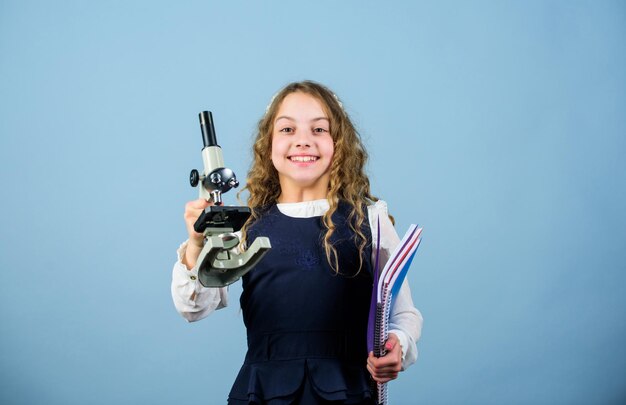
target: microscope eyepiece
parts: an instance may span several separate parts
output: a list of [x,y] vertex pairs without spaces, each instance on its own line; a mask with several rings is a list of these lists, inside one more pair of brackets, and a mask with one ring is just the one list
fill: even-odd
[[214,146],[218,146],[216,139],[216,135],[211,111],[202,111],[199,115],[200,124],[201,128],[204,147]]

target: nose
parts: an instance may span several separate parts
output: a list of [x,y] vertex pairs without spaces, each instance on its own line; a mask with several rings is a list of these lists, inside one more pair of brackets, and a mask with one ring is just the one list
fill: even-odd
[[296,147],[310,147],[310,143],[306,141],[302,141],[304,142],[298,142],[296,143]]
[[307,135],[300,132],[295,140],[295,146],[301,148],[308,147],[312,146],[310,140]]

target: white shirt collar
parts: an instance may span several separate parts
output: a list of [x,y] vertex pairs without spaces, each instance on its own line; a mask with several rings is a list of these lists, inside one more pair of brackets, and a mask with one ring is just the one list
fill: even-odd
[[329,204],[327,199],[316,200],[293,203],[278,203],[277,206],[281,213],[288,216],[302,218],[321,216],[329,209]]

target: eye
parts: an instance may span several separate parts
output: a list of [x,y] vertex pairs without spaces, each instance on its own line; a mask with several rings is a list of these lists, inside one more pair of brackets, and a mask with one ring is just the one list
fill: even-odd
[[294,131],[294,129],[290,127],[287,127],[280,129],[279,132],[288,133],[293,133]]
[[314,128],[314,132],[319,133],[329,132],[328,131],[328,130],[324,128],[320,127],[316,127],[318,128]]

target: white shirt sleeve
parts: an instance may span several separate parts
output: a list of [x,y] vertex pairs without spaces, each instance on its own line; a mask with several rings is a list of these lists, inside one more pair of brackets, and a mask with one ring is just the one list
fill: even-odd
[[[394,333],[398,338],[402,347],[402,369],[404,370],[416,361],[418,353],[416,343],[420,338],[423,321],[422,314],[414,307],[407,278],[405,279],[390,314],[390,328],[389,333]],[[391,255],[401,241],[388,215],[387,204],[380,200],[368,207],[368,211],[373,240],[372,263],[375,263],[376,257],[378,221],[380,219],[380,240],[379,269],[383,268]]]
[[228,305],[228,295],[226,287],[218,288],[207,288],[201,285],[198,279],[198,271],[197,266],[192,269],[188,269],[182,262],[187,246],[187,240],[177,249],[177,260],[173,268],[172,274],[171,293],[176,310],[189,322],[197,321],[206,317],[216,310],[223,308]]

